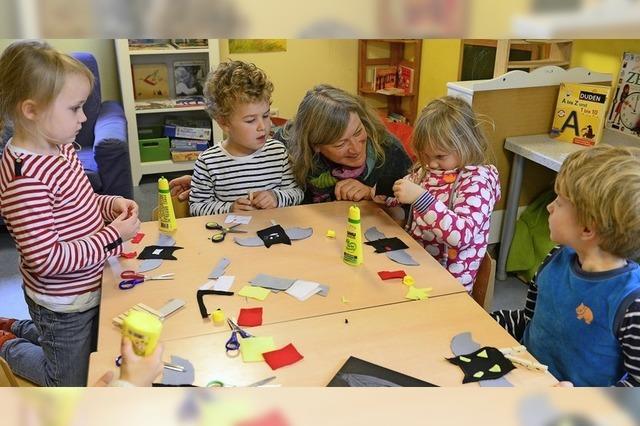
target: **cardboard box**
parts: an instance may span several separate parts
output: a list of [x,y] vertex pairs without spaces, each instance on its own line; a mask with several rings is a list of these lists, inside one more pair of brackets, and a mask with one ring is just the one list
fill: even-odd
[[171,159],[175,162],[180,162],[193,161],[197,160],[197,159],[201,152],[199,151],[171,151]]

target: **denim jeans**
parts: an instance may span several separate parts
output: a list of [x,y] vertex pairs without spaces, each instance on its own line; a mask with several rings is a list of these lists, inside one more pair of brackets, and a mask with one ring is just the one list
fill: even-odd
[[73,313],[60,313],[49,310],[37,304],[25,295],[31,319],[13,322],[12,331],[17,337],[4,343],[0,349],[0,354],[7,362],[15,374],[41,386],[86,386],[89,358],[90,353],[95,350],[97,341],[98,307],[83,312]]

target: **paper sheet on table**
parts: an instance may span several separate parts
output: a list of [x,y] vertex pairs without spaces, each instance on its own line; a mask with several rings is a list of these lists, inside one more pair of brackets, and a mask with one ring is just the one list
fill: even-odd
[[308,281],[302,280],[296,280],[285,292],[290,295],[301,301],[305,301],[310,297],[322,290],[319,283],[315,282]]
[[244,362],[260,362],[264,360],[262,353],[275,350],[275,346],[273,337],[252,337],[250,338],[246,338],[240,339],[240,352]]
[[241,296],[253,298],[261,301],[266,299],[270,292],[270,290],[260,287],[253,286],[247,285],[242,288],[237,294]]
[[227,224],[249,224],[252,218],[252,216],[230,214],[226,216],[224,223]]
[[414,286],[410,286],[408,291],[405,297],[408,299],[417,300],[423,300],[428,298],[432,288],[417,288]]

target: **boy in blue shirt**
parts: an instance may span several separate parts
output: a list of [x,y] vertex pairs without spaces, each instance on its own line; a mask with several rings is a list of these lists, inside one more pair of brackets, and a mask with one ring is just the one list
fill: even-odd
[[558,380],[571,382],[577,386],[640,386],[640,268],[632,259],[640,256],[640,149],[608,146],[597,146],[568,155],[560,170],[555,183],[556,198],[548,207],[551,239],[559,244],[547,257],[530,283],[525,309],[518,311],[499,311],[491,314],[507,331],[524,344],[536,359],[549,366],[549,370]]

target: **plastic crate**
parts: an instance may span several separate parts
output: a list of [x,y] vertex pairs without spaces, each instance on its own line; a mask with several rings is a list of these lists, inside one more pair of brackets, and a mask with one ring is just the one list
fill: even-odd
[[160,138],[144,139],[139,139],[140,155],[141,162],[162,161],[171,159],[169,138],[165,137]]

